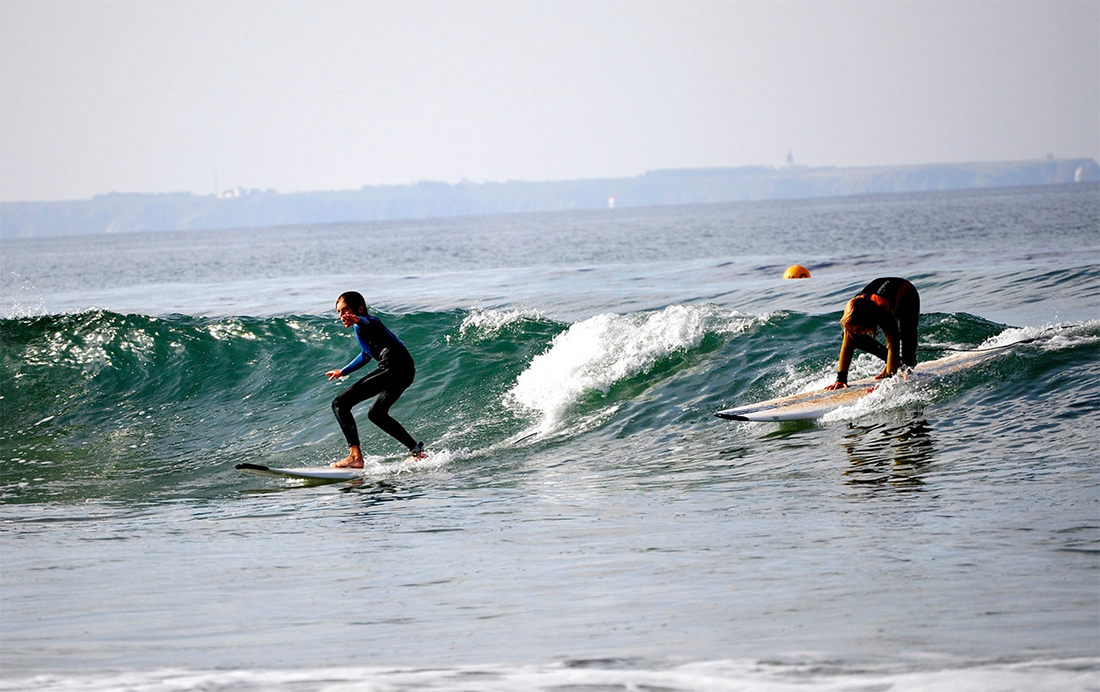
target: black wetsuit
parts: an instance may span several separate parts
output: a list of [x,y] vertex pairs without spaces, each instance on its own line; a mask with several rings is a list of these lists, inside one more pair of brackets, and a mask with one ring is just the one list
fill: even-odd
[[[896,277],[876,278],[862,289],[860,295],[869,297],[876,296],[886,303],[886,307],[877,301],[878,327],[898,335],[900,339],[899,354],[902,364],[913,368],[916,364],[918,318],[920,310],[920,299],[916,288],[908,280]],[[868,352],[885,361],[888,355],[888,347],[869,335],[861,335],[854,338],[854,347]]]
[[378,368],[353,384],[333,400],[332,409],[349,446],[360,446],[356,422],[350,411],[353,406],[373,397],[377,397],[367,413],[370,421],[411,450],[416,446],[416,442],[400,423],[389,415],[389,409],[415,379],[415,364],[405,345],[374,316],[358,316],[358,322],[353,328],[362,350],[355,359],[341,370],[342,376],[360,368],[373,358],[378,361]]

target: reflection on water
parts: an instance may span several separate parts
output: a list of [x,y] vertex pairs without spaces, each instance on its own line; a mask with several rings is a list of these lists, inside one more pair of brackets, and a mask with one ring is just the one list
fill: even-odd
[[849,483],[885,485],[904,490],[919,490],[923,484],[922,470],[930,464],[935,450],[930,427],[925,419],[898,426],[876,425],[863,426],[853,425],[844,438],[843,445],[848,456],[851,466],[845,473]]

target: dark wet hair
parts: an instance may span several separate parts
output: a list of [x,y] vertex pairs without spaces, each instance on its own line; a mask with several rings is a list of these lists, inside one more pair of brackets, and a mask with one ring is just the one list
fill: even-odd
[[368,314],[369,310],[364,298],[359,292],[351,291],[341,294],[336,301],[337,306],[342,299],[345,303],[345,305],[351,309],[356,315],[364,315]]

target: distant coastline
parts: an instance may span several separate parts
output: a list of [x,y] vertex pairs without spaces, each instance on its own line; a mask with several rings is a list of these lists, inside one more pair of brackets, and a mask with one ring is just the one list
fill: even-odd
[[273,190],[236,190],[217,195],[112,193],[85,200],[45,202],[12,202],[0,204],[0,239],[115,233],[257,227],[492,214],[807,198],[981,188],[1045,185],[1100,181],[1100,167],[1094,159],[1051,159],[1039,161],[895,166],[849,168],[792,166],[656,170],[634,177],[542,182],[517,181],[474,183],[422,182],[410,185],[370,186],[356,190],[280,193]]

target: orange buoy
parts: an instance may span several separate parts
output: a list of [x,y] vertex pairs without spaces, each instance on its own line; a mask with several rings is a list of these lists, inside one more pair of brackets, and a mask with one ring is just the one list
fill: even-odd
[[810,278],[811,275],[808,269],[800,265],[791,265],[785,272],[783,278],[786,279],[797,279]]

